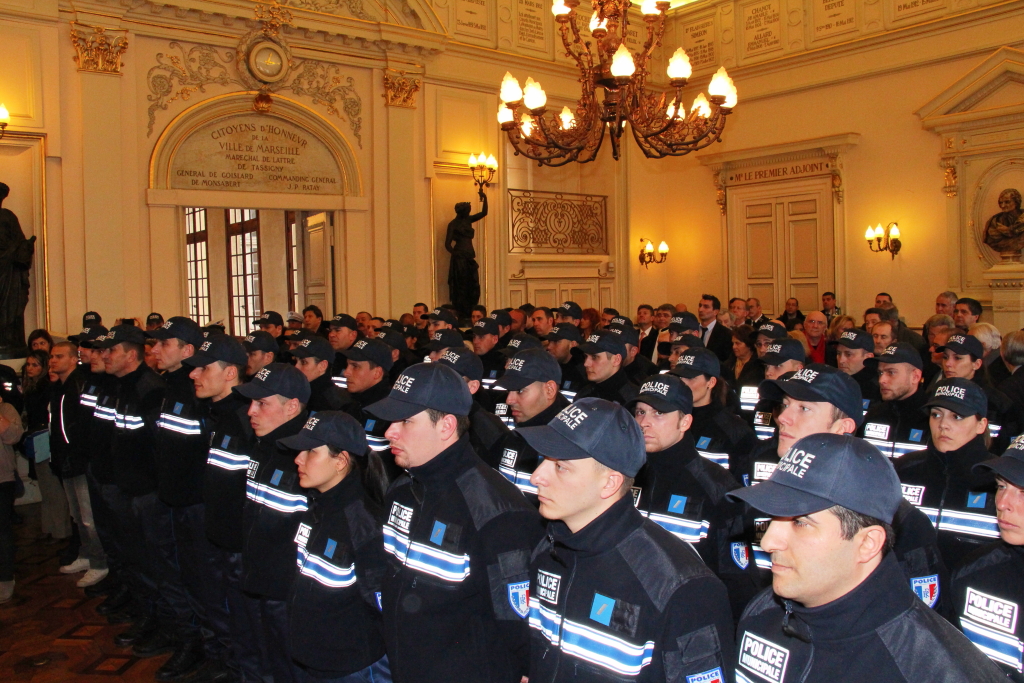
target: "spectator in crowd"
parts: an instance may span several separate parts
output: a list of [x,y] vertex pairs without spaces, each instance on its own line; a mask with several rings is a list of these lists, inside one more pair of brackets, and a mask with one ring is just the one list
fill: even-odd
[[795,298],[789,298],[785,303],[784,313],[778,319],[785,325],[787,330],[801,329],[805,316],[799,309],[799,301]]
[[49,422],[49,405],[51,382],[49,376],[49,353],[42,350],[29,351],[22,369],[21,383],[24,399],[22,414],[22,423],[25,429],[22,450],[32,463],[42,499],[41,512],[41,532],[55,540],[67,539],[72,533],[66,496],[63,492],[59,468],[51,467],[48,430]]
[[946,291],[941,293],[936,297],[935,306],[935,315],[941,315],[952,316],[956,304],[958,300],[956,293],[952,291]]
[[830,325],[834,318],[842,313],[840,308],[837,304],[834,292],[828,291],[822,295],[822,308],[821,313],[825,315],[827,321]]
[[862,329],[870,333],[871,333],[875,324],[881,321],[882,317],[882,309],[877,307],[873,307],[865,310],[863,317],[863,321]]
[[729,300],[729,309],[728,313],[730,318],[728,327],[733,328],[746,324],[748,320],[748,308],[745,300],[741,298],[735,297]]
[[875,308],[885,308],[894,305],[891,295],[885,292],[881,292],[875,296]]
[[984,365],[987,369],[992,383],[997,386],[1011,375],[1010,371],[1001,361],[1000,351],[1002,338],[998,329],[991,323],[982,322],[974,324],[969,330],[968,334],[977,338],[982,344],[985,353],[984,358]]
[[1021,369],[1024,365],[1024,329],[1005,334],[1001,346],[1001,356],[1011,373],[1010,377],[998,385],[999,390],[1006,394],[1017,406],[1024,406],[1024,373]]
[[54,340],[47,330],[43,329],[36,329],[29,334],[26,343],[31,351],[40,350],[50,353],[54,343]]
[[803,325],[803,331],[807,341],[809,351],[808,356],[809,362],[816,363],[824,363],[827,345],[826,328],[828,323],[825,314],[819,311],[810,311],[805,317]]
[[579,324],[580,332],[584,339],[591,335],[595,331],[599,329],[601,321],[601,316],[597,309],[591,308],[587,308],[582,311],[582,317]]
[[958,299],[954,307],[953,317],[956,327],[966,332],[972,326],[979,321],[982,314],[982,307],[980,302],[972,298],[965,297]]

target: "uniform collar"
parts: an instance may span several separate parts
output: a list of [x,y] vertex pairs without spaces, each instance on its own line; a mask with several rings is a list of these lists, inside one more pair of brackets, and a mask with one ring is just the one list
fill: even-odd
[[314,489],[308,489],[307,494],[310,501],[310,507],[317,516],[325,510],[336,509],[343,509],[350,503],[361,497],[362,489],[361,472],[357,469],[353,468],[346,477],[333,487],[322,493]]
[[925,388],[920,384],[912,395],[905,398],[889,402],[899,413],[907,415],[916,415],[920,416],[927,399]]
[[281,425],[266,435],[256,438],[262,443],[266,443],[271,442],[275,444],[278,439],[298,433],[305,423],[308,417],[308,413],[304,410],[294,418]]
[[629,382],[625,371],[625,367],[620,367],[620,369],[606,380],[596,383],[603,391],[616,391]]
[[472,467],[479,460],[470,446],[468,434],[463,434],[457,441],[425,464],[417,467],[409,468],[408,472],[411,477],[426,484],[452,483],[459,473]]
[[516,429],[526,427],[541,426],[546,425],[563,409],[569,405],[568,400],[559,392],[557,392],[555,399],[551,406],[542,411],[532,418],[520,424],[516,424]]
[[631,533],[642,526],[644,520],[633,504],[632,496],[628,493],[581,530],[573,534],[563,522],[559,521],[552,522],[549,526],[548,535],[554,546],[560,546],[584,555],[599,554],[615,547]]
[[237,410],[251,402],[232,390],[226,397],[216,401],[210,400],[210,411],[212,415],[225,415]]
[[687,431],[679,442],[662,451],[647,453],[647,463],[661,473],[675,474],[684,471],[688,465],[696,459],[701,457],[696,450],[692,435]]
[[389,394],[391,387],[387,379],[386,373],[380,382],[361,392],[357,392],[349,394],[362,406],[366,406],[376,402],[384,398]]
[[944,464],[944,465],[954,477],[962,479],[968,483],[979,483],[992,480],[992,474],[977,475],[972,472],[972,467],[976,464],[992,458],[992,454],[988,452],[983,435],[979,435],[960,448],[952,451],[941,452],[936,449],[934,443],[928,444],[928,450],[930,454]]

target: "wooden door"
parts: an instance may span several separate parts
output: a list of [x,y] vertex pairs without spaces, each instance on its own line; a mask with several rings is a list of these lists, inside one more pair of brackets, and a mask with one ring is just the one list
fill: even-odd
[[326,318],[333,317],[333,301],[331,284],[333,280],[331,251],[332,247],[331,240],[332,231],[330,214],[326,212],[305,214],[303,237],[303,277],[304,305],[316,305],[323,311]]

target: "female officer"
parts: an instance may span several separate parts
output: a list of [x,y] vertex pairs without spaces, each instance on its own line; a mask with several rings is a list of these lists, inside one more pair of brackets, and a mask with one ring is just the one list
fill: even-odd
[[299,680],[342,683],[390,683],[391,677],[380,627],[380,585],[385,567],[382,532],[383,512],[381,506],[386,485],[383,466],[377,454],[369,450],[362,426],[350,416],[340,411],[323,411],[310,418],[298,434],[279,440],[281,446],[300,451],[296,459],[300,486],[310,490],[310,502],[295,537],[298,569],[289,605],[291,655],[300,667]]

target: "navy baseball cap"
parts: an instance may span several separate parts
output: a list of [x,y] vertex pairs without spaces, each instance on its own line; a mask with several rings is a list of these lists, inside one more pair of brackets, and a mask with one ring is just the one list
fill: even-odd
[[393,365],[391,347],[378,339],[359,339],[347,349],[340,352],[351,361],[369,361],[389,371]]
[[294,349],[290,351],[291,355],[297,358],[302,358],[313,357],[319,360],[333,363],[335,356],[335,350],[326,339],[318,335],[310,334],[306,330],[307,334],[301,335]]
[[784,325],[774,322],[768,321],[759,326],[756,331],[755,336],[763,335],[773,340],[779,340],[784,339],[789,335]]
[[657,374],[646,378],[641,384],[638,396],[626,404],[627,408],[633,410],[638,402],[642,402],[651,406],[656,410],[663,413],[680,411],[684,414],[691,414],[693,409],[692,393],[689,387],[677,376],[670,374]]
[[341,313],[334,316],[329,322],[329,327],[334,328],[344,327],[354,331],[358,331],[358,324],[354,317],[344,313]]
[[484,373],[483,363],[477,355],[463,345],[446,348],[443,355],[438,358],[436,362],[441,363],[453,368],[458,374],[471,381],[482,381]]
[[875,360],[879,363],[907,363],[920,370],[923,369],[923,362],[920,354],[913,346],[908,343],[902,342],[897,342],[888,346],[882,354],[875,356]]
[[799,401],[822,402],[831,404],[855,421],[858,428],[863,420],[863,406],[860,386],[852,377],[832,366],[815,363],[797,371],[786,379],[763,380],[758,387],[760,398],[780,403],[785,395]]
[[582,344],[584,340],[578,327],[574,325],[562,323],[553,327],[551,332],[543,338],[549,341],[554,341],[565,340],[577,342],[577,344]]
[[475,336],[491,335],[500,336],[499,324],[494,318],[482,318],[475,323],[472,328],[472,334]]
[[678,335],[673,341],[659,341],[657,345],[658,354],[667,356],[671,354],[674,347],[697,348],[705,348],[704,343],[700,336],[691,334],[684,333]]
[[553,310],[552,312],[575,319],[582,319],[583,315],[582,309],[576,302],[570,301],[565,301],[561,306]]
[[596,354],[602,352],[606,352],[614,355],[617,354],[625,358],[627,354],[625,346],[625,341],[621,335],[609,330],[598,330],[591,334],[580,347],[585,354]]
[[399,320],[393,319],[388,319],[382,324],[382,328],[390,328],[399,331],[403,330],[403,326]]
[[606,331],[616,334],[622,338],[624,343],[633,346],[639,346],[639,332],[631,325],[610,324],[606,329]]
[[547,425],[521,428],[516,430],[538,453],[560,460],[570,460],[590,458],[628,477],[634,477],[646,462],[645,444],[642,430],[632,415],[624,407],[612,402],[593,397],[581,399],[563,409]]
[[268,352],[279,352],[280,348],[277,342],[270,333],[263,331],[255,331],[245,337],[242,343],[247,352],[257,351]]
[[202,328],[205,333],[209,333],[226,334],[226,326],[222,322],[218,321],[217,322],[211,323]]
[[693,378],[703,375],[718,378],[721,374],[721,366],[718,357],[708,349],[701,347],[691,347],[678,358],[675,366],[669,372],[674,375],[686,378]]
[[458,321],[452,313],[448,309],[440,308],[436,308],[430,313],[420,317],[429,320],[439,320],[451,325],[454,327],[458,325]]
[[512,319],[508,311],[501,309],[498,309],[491,311],[489,317],[497,322],[498,325],[502,327],[510,327],[512,324]]
[[771,365],[775,366],[780,365],[790,360],[805,362],[806,358],[806,353],[802,343],[798,340],[790,337],[786,337],[772,340],[761,360],[766,365]]
[[822,511],[837,505],[890,524],[903,499],[900,481],[891,462],[876,448],[866,441],[857,437],[822,433],[810,435],[797,441],[781,460],[768,480],[757,486],[737,488],[726,496],[744,501],[755,509],[774,517],[796,517]]
[[969,354],[976,360],[983,358],[985,354],[984,347],[978,338],[972,335],[954,334],[949,337],[944,345],[936,347],[936,351],[942,352],[948,349],[959,355],[964,355]]
[[182,360],[183,364],[195,367],[202,367],[218,361],[239,366],[244,366],[248,363],[245,349],[241,343],[227,335],[215,333],[206,338],[197,348],[194,355]]
[[408,349],[405,339],[405,335],[401,331],[401,326],[389,328],[384,327],[377,333],[376,338],[386,344],[393,349],[404,350]]
[[1017,436],[1001,456],[975,464],[972,468],[973,472],[989,471],[1018,487],[1024,488],[1024,436]]
[[842,332],[837,340],[832,340],[827,343],[831,345],[841,345],[850,349],[860,349],[872,353],[874,352],[874,343],[871,334],[859,329],[853,328]]
[[83,315],[82,324],[83,327],[91,327],[100,325],[102,320],[100,314],[94,311],[89,311]]
[[248,383],[234,387],[233,391],[246,398],[253,400],[279,395],[289,399],[297,399],[304,404],[308,402],[311,392],[310,384],[305,375],[292,365],[283,363],[271,363],[259,370]]
[[506,362],[505,373],[496,383],[495,390],[520,391],[534,382],[543,382],[552,381],[560,385],[562,375],[560,366],[557,360],[543,348],[531,348],[519,352],[514,355]]
[[963,417],[972,416],[986,417],[988,413],[988,399],[984,390],[972,381],[957,377],[943,379],[936,384],[924,407],[938,407],[945,408]]
[[202,330],[192,319],[182,316],[175,316],[170,318],[159,327],[144,334],[148,337],[161,340],[176,338],[197,348],[203,340]]
[[430,340],[424,347],[427,351],[439,351],[446,348],[455,347],[464,347],[464,340],[462,335],[457,329],[446,328],[432,333]]
[[264,311],[260,317],[253,320],[253,323],[257,325],[270,324],[268,325],[284,326],[284,321],[280,313],[273,311]]
[[306,451],[325,445],[336,451],[345,451],[354,456],[363,456],[367,454],[368,446],[364,429],[352,416],[340,411],[318,411],[315,415],[308,418],[306,423],[297,434],[276,440],[280,446],[298,451]]
[[107,334],[107,328],[101,325],[96,325],[83,328],[79,334],[69,336],[69,340],[76,344],[85,348],[92,348],[95,341]]
[[161,313],[155,312],[151,312],[146,319],[146,324],[164,324],[164,318]]
[[366,411],[379,418],[392,422],[406,419],[428,409],[434,409],[446,414],[468,416],[473,404],[473,398],[461,375],[448,365],[437,363],[419,363],[410,366],[399,375],[387,397],[366,407]]
[[609,322],[608,327],[612,326],[633,327],[633,322],[627,316],[615,315]]
[[694,331],[700,329],[700,324],[698,319],[693,313],[687,312],[681,312],[672,316],[667,329],[671,332],[681,333],[687,331]]
[[500,349],[500,353],[510,356],[527,349],[543,349],[543,345],[538,338],[528,333],[521,332],[514,335],[510,338],[506,347]]
[[93,348],[108,349],[120,343],[125,342],[144,345],[146,340],[146,335],[141,329],[133,325],[122,324],[115,326],[108,331],[106,335],[92,342]]

